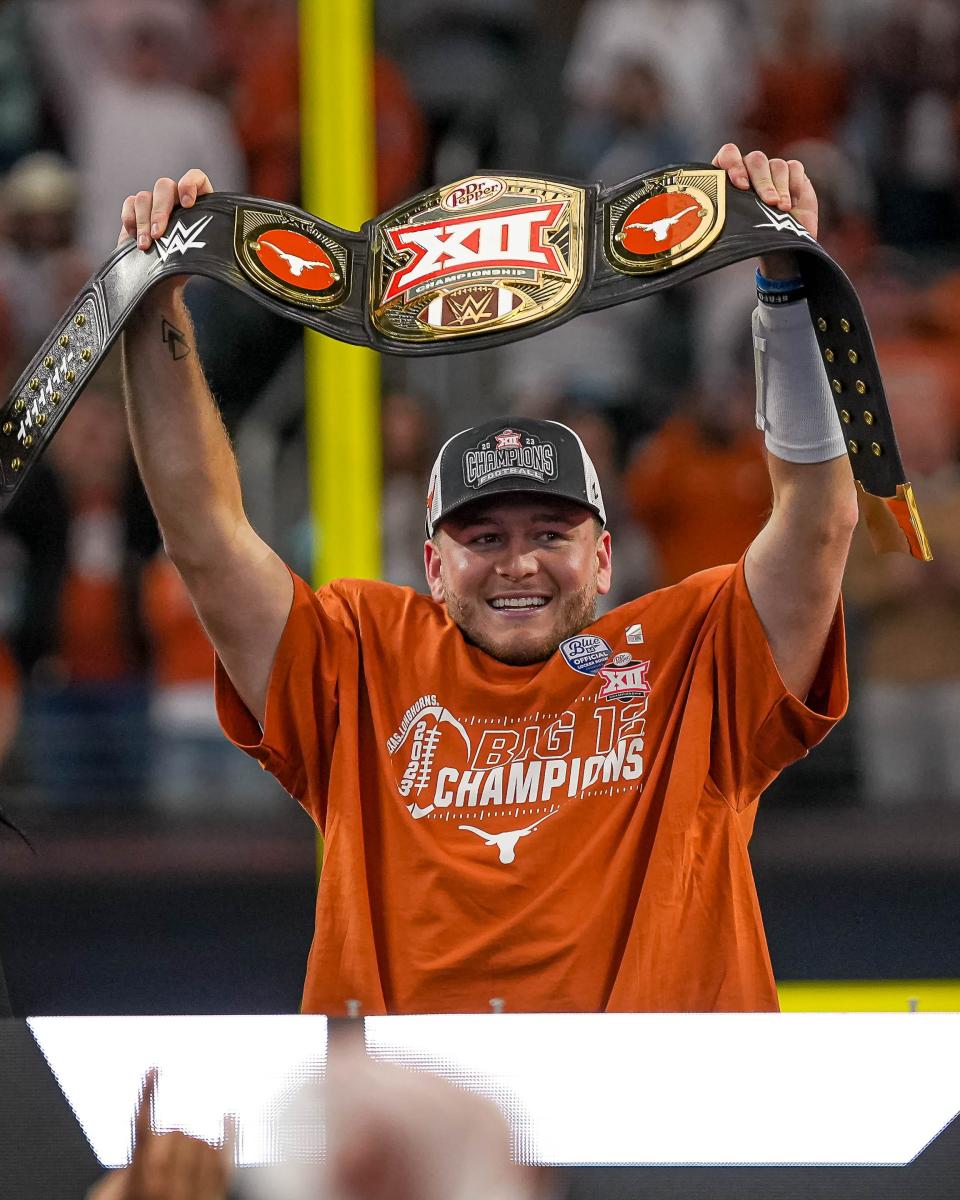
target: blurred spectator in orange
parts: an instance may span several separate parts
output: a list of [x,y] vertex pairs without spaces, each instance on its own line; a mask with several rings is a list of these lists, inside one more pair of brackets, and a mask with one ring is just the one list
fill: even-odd
[[295,0],[216,0],[211,10],[212,46],[215,56],[213,82],[224,95],[247,162],[250,193],[295,203],[299,195],[299,53],[298,6]]
[[[916,342],[916,353],[913,357],[914,387],[936,387],[942,394],[952,420],[960,426],[960,270],[953,269],[947,272],[926,291],[912,324]],[[887,359],[892,358],[895,345],[888,342],[884,343],[884,356],[882,363],[885,379],[887,375]]]
[[7,345],[16,344],[17,373],[50,332],[91,273],[91,263],[71,242],[78,191],[77,173],[61,156],[49,151],[37,151],[19,160],[0,183],[0,287],[10,308],[10,320],[3,325],[14,333]]
[[779,155],[783,147],[794,141],[811,138],[833,141],[846,115],[850,97],[850,63],[835,50],[836,44],[826,33],[826,15],[822,0],[784,0],[778,7],[774,45],[758,60],[756,90],[751,107],[744,119],[746,144],[759,146],[772,155]]
[[599,179],[608,184],[617,183],[634,175],[669,163],[687,161],[691,156],[690,143],[672,119],[673,99],[667,94],[661,72],[652,59],[624,57],[612,72],[607,90],[596,104],[575,113],[562,137],[559,152],[560,170],[576,178],[587,180]]
[[[295,0],[216,0],[211,13],[216,60],[213,81],[226,98],[248,164],[250,192],[295,203],[300,193],[299,53],[298,5]],[[374,97],[377,150],[377,209],[384,212],[417,190],[425,154],[425,129],[423,117],[398,66],[380,52],[374,59]]]
[[374,95],[376,130],[376,179],[378,211],[382,212],[406,199],[419,188],[426,157],[426,122],[401,70],[395,62],[382,53],[377,53],[374,63]]
[[923,396],[941,412],[949,424],[960,420],[960,341],[951,336],[931,320],[932,314],[924,309],[924,297],[920,297],[918,303],[921,307],[915,315],[906,312],[902,330],[877,338],[876,347],[886,392],[894,396]]
[[61,594],[59,667],[67,679],[74,682],[117,682],[136,674],[143,661],[135,648],[127,586],[122,504],[129,455],[123,411],[116,397],[95,380],[68,416],[49,451],[66,489],[70,508],[67,573]]
[[32,772],[53,803],[85,803],[102,799],[140,797],[144,780],[146,719],[145,647],[136,609],[140,560],[131,540],[127,503],[131,465],[125,418],[110,360],[88,387],[81,402],[71,410],[48,453],[67,499],[66,565],[60,592],[52,656],[42,662],[31,683]]
[[628,468],[625,481],[627,505],[631,516],[647,531],[653,543],[656,562],[655,587],[670,585],[697,571],[738,560],[769,515],[772,500],[761,438],[754,426],[752,378],[743,373],[729,389],[696,392],[688,406],[674,414],[643,444]]
[[557,412],[556,419],[569,426],[578,434],[603,483],[607,522],[616,546],[616,565],[609,594],[598,598],[598,612],[605,612],[650,590],[653,582],[650,541],[632,519],[626,502],[623,455],[615,427],[609,417],[600,409],[566,405]]
[[907,477],[912,481],[934,554],[933,563],[922,563],[900,554],[874,555],[862,524],[855,539],[845,583],[845,595],[861,631],[864,674],[859,690],[856,725],[864,796],[869,802],[890,806],[928,801],[960,802],[960,507],[959,427],[941,392],[910,388],[900,391],[901,381],[892,374],[887,382],[888,399],[894,417]]
[[172,817],[200,816],[228,810],[233,817],[251,811],[262,817],[264,805],[278,798],[277,785],[254,763],[236,755],[222,734],[216,714],[213,685],[214,652],[176,569],[161,550],[144,568],[141,591],[143,618],[151,650],[151,687],[149,703],[150,740],[148,798],[157,811]]
[[[689,138],[692,157],[708,161],[724,141],[730,140],[739,125],[743,110],[753,91],[753,59],[755,51],[751,29],[734,13],[733,6],[713,0],[586,0],[567,62],[567,89],[576,103],[583,107],[602,107],[611,80],[624,58],[656,63],[673,106],[672,121]],[[733,47],[736,53],[735,66],[730,59]]]
[[201,162],[219,190],[244,191],[247,176],[242,153],[226,107],[217,99],[197,91],[194,84],[210,45],[203,7],[194,0],[133,0],[105,6],[97,0],[33,0],[30,13],[37,52],[41,55],[50,93],[57,105],[71,156],[81,167],[79,243],[97,264],[117,245],[117,200],[142,187],[144,181],[164,172],[175,179]]
[[875,332],[878,357],[887,391],[894,396],[935,396],[937,405],[947,415],[948,423],[960,427],[960,270],[949,270],[924,290],[913,294],[896,319],[882,324]]
[[381,499],[382,575],[386,581],[420,591],[426,590],[423,562],[426,483],[433,457],[434,439],[431,419],[424,404],[418,397],[402,392],[391,392],[383,397],[381,409],[382,447],[382,495]]

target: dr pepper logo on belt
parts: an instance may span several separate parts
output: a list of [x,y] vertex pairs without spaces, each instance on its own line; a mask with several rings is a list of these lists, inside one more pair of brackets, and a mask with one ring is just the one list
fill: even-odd
[[419,197],[381,219],[373,229],[370,298],[372,322],[383,333],[410,341],[425,342],[460,337],[533,322],[567,304],[583,279],[583,228],[584,194],[582,189],[528,177],[475,176]]
[[235,221],[234,240],[237,261],[244,273],[263,289],[280,298],[302,306],[320,309],[338,304],[346,294],[349,278],[349,258],[347,249],[324,233],[316,222],[304,220],[290,214],[238,208]]
[[604,248],[613,265],[625,273],[638,274],[656,273],[679,265],[703,253],[721,233],[725,218],[725,171],[704,167],[700,170],[677,169],[646,177],[641,185],[608,202],[604,211]]

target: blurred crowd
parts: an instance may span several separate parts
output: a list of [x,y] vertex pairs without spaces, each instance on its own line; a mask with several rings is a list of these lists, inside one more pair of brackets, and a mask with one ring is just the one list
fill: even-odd
[[[855,701],[851,719],[829,740],[804,785],[814,800],[894,806],[960,802],[960,329],[960,6],[948,0],[494,0],[380,0],[375,83],[378,212],[434,183],[503,167],[613,183],[669,162],[710,159],[725,140],[804,162],[821,198],[821,240],[855,282],[872,327],[904,457],[937,557],[929,566],[898,556],[875,557],[858,535],[846,595]],[[0,770],[4,796],[55,809],[111,803],[181,818],[216,811],[264,816],[284,801],[273,782],[220,737],[212,703],[212,651],[161,545],[129,455],[117,362],[111,357],[88,388],[0,529]],[[299,201],[298,13],[291,0],[0,0],[0,382],[7,391],[82,284],[115,245],[122,198],[156,179],[202,165],[218,188]],[[483,411],[556,417],[578,429],[603,480],[617,555],[613,604],[742,554],[771,504],[761,438],[753,427],[752,268],[746,263],[636,304],[582,317],[562,329],[494,351],[383,364],[383,577],[421,589],[425,473],[441,440]],[[309,575],[313,537],[307,496],[300,337],[246,301],[198,280],[189,289],[208,374],[237,447],[252,521],[296,570]]]

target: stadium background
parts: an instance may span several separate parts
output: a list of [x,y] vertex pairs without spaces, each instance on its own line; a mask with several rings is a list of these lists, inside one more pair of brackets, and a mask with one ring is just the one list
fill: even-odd
[[[958,1006],[949,984],[798,992],[790,981],[947,981],[957,976],[960,950],[960,532],[957,176],[960,169],[960,14],[949,0],[642,0],[387,0],[375,6],[376,200],[367,217],[437,182],[508,167],[613,182],[671,161],[709,159],[724,140],[803,158],[823,200],[823,241],[857,284],[873,329],[907,465],[937,554],[931,567],[855,549],[847,596],[854,706],[847,721],[765,795],[752,850],[775,968],[787,1006]],[[309,823],[277,786],[220,739],[209,702],[210,654],[159,545],[126,451],[116,362],[108,362],[82,398],[31,483],[33,501],[14,508],[0,529],[0,802],[35,847],[0,829],[0,950],[17,1014],[295,1011],[312,923],[316,853]],[[163,175],[203,165],[218,187],[300,203],[299,18],[294,0],[8,0],[0,6],[0,379],[8,388],[82,282],[114,246],[123,196]],[[617,551],[617,595],[620,599],[743,552],[769,501],[752,417],[751,268],[745,266],[500,350],[429,359],[380,361],[383,577],[419,587],[423,480],[438,441],[484,411],[554,416],[576,425],[601,470]],[[190,289],[206,369],[236,443],[253,523],[301,573],[311,574],[326,532],[311,515],[302,333],[225,290],[198,280]],[[326,424],[324,449],[336,451],[337,424]],[[324,0],[303,0],[312,24]]]

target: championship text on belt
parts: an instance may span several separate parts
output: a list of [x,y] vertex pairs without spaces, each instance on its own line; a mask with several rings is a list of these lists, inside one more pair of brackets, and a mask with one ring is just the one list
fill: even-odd
[[192,209],[175,208],[165,235],[143,253],[132,240],[117,249],[88,283],[20,379],[0,417],[0,511],[8,503],[146,291],[167,275],[198,274],[221,280],[280,314],[337,339],[400,355],[443,354],[505,344],[562,324],[581,313],[628,302],[736,262],[779,250],[797,253],[813,326],[876,549],[908,551],[920,559],[932,557],[910,485],[905,477],[871,338],[858,297],[844,272],[795,219],[762,203],[754,192],[733,188],[719,168],[695,164],[659,169],[612,187],[577,185],[557,179],[511,175],[475,176],[418,196],[365,225],[359,233],[344,231],[289,205],[222,192],[201,197]]

